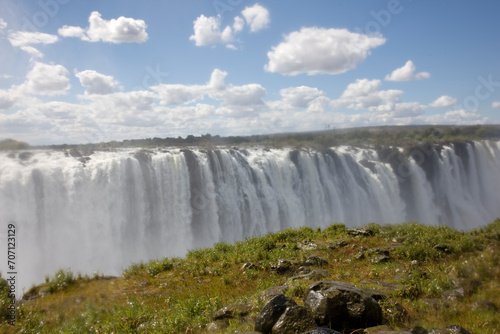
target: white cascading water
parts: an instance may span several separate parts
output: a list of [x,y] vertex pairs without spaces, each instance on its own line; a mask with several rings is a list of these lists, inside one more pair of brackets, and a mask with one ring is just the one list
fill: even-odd
[[[0,200],[1,244],[6,245],[8,222],[16,225],[18,289],[26,289],[60,269],[70,269],[75,273],[99,273],[117,275],[132,263],[170,256],[182,256],[190,249],[206,247],[220,241],[232,242],[253,236],[299,226],[324,227],[334,222],[342,222],[349,226],[357,226],[369,223],[395,223],[414,221],[429,224],[444,224],[460,229],[471,229],[488,223],[500,216],[500,142],[481,141],[456,146],[443,146],[440,151],[423,151],[398,165],[382,163],[375,150],[343,147],[324,153],[304,150],[252,148],[243,150],[159,149],[148,151],[137,149],[122,149],[114,151],[96,151],[86,160],[61,150],[39,150],[0,153]],[[6,246],[0,253],[0,271],[7,273]]]

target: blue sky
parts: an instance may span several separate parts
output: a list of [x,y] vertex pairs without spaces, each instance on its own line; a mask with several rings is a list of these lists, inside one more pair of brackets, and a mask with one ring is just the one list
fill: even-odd
[[289,1],[209,0],[144,1],[114,0],[101,1],[53,0],[29,1],[0,0],[0,138],[14,138],[36,144],[82,143],[139,138],[185,136],[191,134],[243,135],[376,125],[500,123],[500,20],[500,1],[334,0]]

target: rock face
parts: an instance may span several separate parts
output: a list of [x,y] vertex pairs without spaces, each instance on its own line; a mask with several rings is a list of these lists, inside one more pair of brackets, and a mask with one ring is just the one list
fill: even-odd
[[278,294],[273,298],[266,303],[257,317],[255,323],[255,330],[262,333],[267,334],[272,332],[273,327],[278,320],[282,315],[288,307],[295,306],[296,304],[294,300],[290,297],[287,297],[282,294]]
[[304,332],[317,327],[317,325],[310,310],[303,306],[296,305],[287,308],[272,328],[272,334],[300,334]]
[[337,330],[364,328],[379,325],[382,321],[382,310],[378,303],[368,294],[362,290],[348,283],[332,281],[319,281],[309,286],[306,291],[304,301],[304,305],[309,307],[319,325],[328,325]]

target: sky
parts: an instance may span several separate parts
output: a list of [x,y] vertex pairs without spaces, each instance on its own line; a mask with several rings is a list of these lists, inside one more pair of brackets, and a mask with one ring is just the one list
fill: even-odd
[[445,124],[500,124],[500,2],[496,0],[469,1],[465,0],[348,0],[271,1],[231,0],[86,0],[0,0],[0,139],[11,138],[35,145],[96,143],[117,140],[209,134],[225,136],[294,132],[378,125]]

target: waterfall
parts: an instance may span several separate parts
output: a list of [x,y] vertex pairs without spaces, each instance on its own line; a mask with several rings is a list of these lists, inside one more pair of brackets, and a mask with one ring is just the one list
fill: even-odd
[[[100,273],[118,275],[132,263],[168,256],[182,256],[190,249],[210,246],[219,241],[234,242],[248,237],[300,226],[324,227],[334,222],[342,222],[349,226],[358,226],[373,222],[382,224],[415,221],[427,224],[443,224],[460,229],[471,229],[488,223],[500,216],[500,141],[478,141],[462,144],[451,144],[436,148],[422,148],[412,151],[409,157],[391,163],[382,161],[375,150],[350,147],[340,147],[323,152],[286,148],[272,149],[261,147],[242,149],[219,148],[206,150],[201,148],[122,149],[95,152],[86,156],[63,150],[33,150],[18,152],[0,152],[0,220],[3,224],[0,234],[2,246],[7,244],[7,224],[14,223],[16,227],[18,286],[25,289],[62,269],[70,269],[75,273]],[[5,247],[0,253],[0,271],[7,273],[7,251]]]

